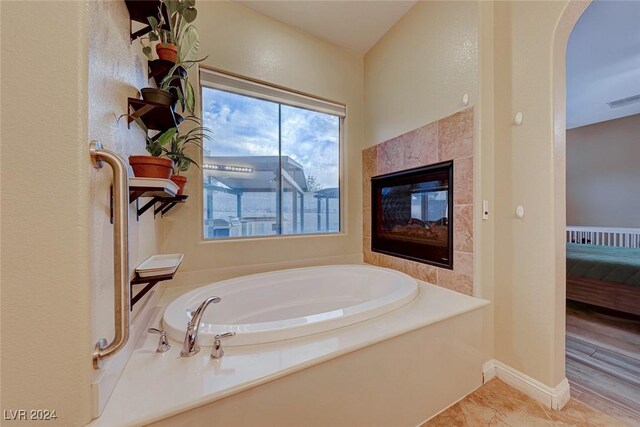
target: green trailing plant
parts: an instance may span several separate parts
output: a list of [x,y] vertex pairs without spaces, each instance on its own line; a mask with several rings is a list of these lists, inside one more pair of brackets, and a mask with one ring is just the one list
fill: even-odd
[[171,68],[167,75],[160,83],[160,89],[170,91],[173,89],[183,111],[193,115],[195,111],[195,91],[188,78],[188,75],[175,74],[175,72],[181,64],[177,64]]
[[187,122],[191,122],[197,125],[186,132],[181,132],[178,128],[172,135],[169,143],[163,145],[164,156],[174,161],[174,174],[178,175],[182,172],[186,172],[192,165],[199,167],[196,161],[191,158],[187,153],[187,149],[192,146],[202,149],[202,144],[204,140],[212,140],[209,134],[210,130],[202,126],[200,120],[194,116],[188,116],[181,126]]

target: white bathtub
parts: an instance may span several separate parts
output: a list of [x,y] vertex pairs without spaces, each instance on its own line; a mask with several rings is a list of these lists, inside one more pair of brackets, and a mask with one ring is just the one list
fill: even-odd
[[177,341],[183,341],[187,323],[192,318],[192,313],[208,296],[218,296],[223,300],[219,303],[210,305],[204,315],[201,323],[198,341],[203,346],[212,345],[214,335],[226,332],[237,332],[224,343],[228,346],[256,344],[283,340],[331,330],[374,318],[398,308],[412,301],[418,294],[417,281],[406,274],[389,269],[360,265],[336,265],[285,270],[247,276],[223,281],[198,288],[181,296],[168,305],[164,313],[163,322],[169,337]]

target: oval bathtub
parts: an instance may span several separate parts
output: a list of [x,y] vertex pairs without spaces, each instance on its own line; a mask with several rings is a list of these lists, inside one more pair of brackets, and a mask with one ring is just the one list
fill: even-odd
[[200,287],[177,298],[168,305],[164,313],[163,322],[169,336],[174,340],[183,341],[187,323],[200,303],[210,296],[219,296],[222,300],[219,304],[210,304],[202,319],[198,338],[200,346],[211,346],[215,334],[233,331],[236,335],[224,342],[229,346],[265,343],[294,338],[335,329],[377,317],[405,305],[418,295],[417,281],[406,274],[394,270],[364,265],[337,265],[283,270],[240,277]]

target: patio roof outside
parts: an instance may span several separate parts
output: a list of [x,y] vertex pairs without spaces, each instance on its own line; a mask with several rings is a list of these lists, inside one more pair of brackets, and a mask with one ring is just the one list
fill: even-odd
[[[284,182],[299,192],[303,193],[308,191],[304,168],[298,162],[287,156],[204,156],[203,169],[205,177],[211,177],[223,185],[219,191],[231,190],[226,192],[237,194],[253,192],[278,192],[278,171],[281,167]],[[220,187],[211,182],[210,187]]]

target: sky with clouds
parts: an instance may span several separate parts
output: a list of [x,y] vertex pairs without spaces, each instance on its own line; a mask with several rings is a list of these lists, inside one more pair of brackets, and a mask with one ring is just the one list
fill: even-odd
[[[211,141],[204,143],[205,155],[220,156],[277,156],[279,151],[278,130],[278,104],[271,102],[209,88],[203,88],[203,125],[211,129]],[[339,117],[284,105],[282,109],[282,156],[289,156],[303,166],[306,176],[313,175],[324,188],[338,187],[339,178]]]

